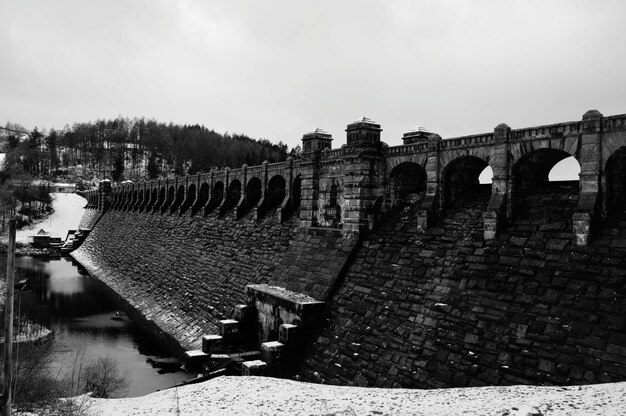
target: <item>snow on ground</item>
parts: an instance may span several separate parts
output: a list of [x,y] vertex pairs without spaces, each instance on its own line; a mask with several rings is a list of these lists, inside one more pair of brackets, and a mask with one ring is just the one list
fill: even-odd
[[42,228],[53,236],[65,239],[68,230],[77,228],[80,223],[87,200],[77,194],[69,193],[51,193],[51,197],[53,198],[52,205],[54,212],[40,222],[32,224],[29,228],[22,229],[16,231],[16,242],[27,244],[27,238],[35,234]]
[[348,415],[352,416],[377,415],[499,415],[503,416],[538,415],[626,415],[626,382],[581,386],[556,387],[518,386],[442,389],[434,390],[388,389],[332,386],[261,377],[220,377],[206,382],[158,392],[141,397],[122,399],[88,399],[89,416],[141,416],[182,415],[186,416],[283,415]]

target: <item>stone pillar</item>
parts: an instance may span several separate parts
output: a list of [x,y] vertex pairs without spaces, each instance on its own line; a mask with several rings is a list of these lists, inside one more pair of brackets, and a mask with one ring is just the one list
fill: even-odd
[[236,202],[235,213],[235,218],[239,218],[243,215],[248,204],[249,199],[247,193],[247,173],[248,165],[244,163],[242,166],[242,177],[240,193],[240,199]]
[[347,144],[344,159],[343,205],[342,209],[343,215],[343,234],[346,239],[356,239],[364,232],[369,231],[370,218],[380,187],[380,178],[379,171],[382,158],[380,135],[382,130],[380,125],[365,117],[348,125],[346,129],[347,137]]
[[283,219],[286,218],[289,212],[293,211],[293,198],[291,194],[291,190],[293,179],[293,159],[290,155],[285,162],[286,169],[286,174],[284,175],[285,181],[285,196],[282,202],[280,207],[277,211],[277,219],[278,223],[282,223]]
[[199,210],[203,210],[202,214],[204,215],[208,214],[209,211],[212,206],[215,206],[214,196],[213,193],[214,181],[215,169],[212,168],[209,173],[209,177],[207,182],[208,186],[208,192],[207,199],[204,204],[204,205],[199,207]]
[[577,208],[572,218],[573,226],[573,236],[575,244],[579,246],[587,246],[592,220],[597,212],[599,198],[602,167],[601,163],[602,153],[601,145],[602,127],[602,114],[596,110],[590,110],[583,115],[580,157],[580,163],[581,169],[579,187],[579,199]]
[[230,182],[229,184],[230,176],[230,169],[231,168],[227,167],[224,170],[225,174],[224,181],[224,188],[223,197],[221,201],[219,203],[218,210],[220,214],[223,214],[228,207],[229,197],[229,188]]
[[110,208],[111,204],[111,198],[112,188],[111,181],[107,179],[99,182],[98,193],[99,191],[98,206],[98,210],[104,212],[105,212]]
[[425,168],[427,176],[427,188],[425,197],[418,210],[417,217],[417,233],[426,233],[428,226],[437,216],[439,211],[441,194],[440,190],[441,186],[439,153],[440,149],[441,137],[435,133],[427,137],[428,145],[428,151],[427,160]]
[[320,129],[314,131],[304,134],[302,138],[303,149],[302,158],[300,165],[301,171],[301,198],[300,221],[300,227],[305,228],[319,225],[317,216],[319,192],[320,154],[322,149],[329,148],[333,139],[331,135]]
[[492,194],[486,211],[483,215],[484,229],[484,239],[487,240],[496,238],[499,231],[511,210],[510,186],[509,149],[510,144],[511,128],[504,123],[497,126],[494,130],[494,135],[493,156],[490,163],[493,171],[492,188]]

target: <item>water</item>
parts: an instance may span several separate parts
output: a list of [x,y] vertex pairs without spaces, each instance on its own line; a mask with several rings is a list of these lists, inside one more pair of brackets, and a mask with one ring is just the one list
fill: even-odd
[[17,257],[16,264],[18,278],[29,278],[28,290],[21,294],[21,301],[15,304],[17,313],[18,305],[22,312],[35,322],[42,324],[54,331],[52,358],[57,370],[66,371],[75,361],[75,357],[85,352],[83,362],[108,356],[115,360],[121,372],[125,372],[128,382],[128,391],[125,397],[133,397],[143,395],[172,386],[195,375],[179,371],[172,373],[161,374],[146,361],[147,358],[160,359],[167,357],[167,352],[160,348],[137,328],[137,327],[122,311],[123,321],[111,319],[121,309],[111,298],[110,293],[103,283],[82,272],[67,258],[47,260],[30,257]]

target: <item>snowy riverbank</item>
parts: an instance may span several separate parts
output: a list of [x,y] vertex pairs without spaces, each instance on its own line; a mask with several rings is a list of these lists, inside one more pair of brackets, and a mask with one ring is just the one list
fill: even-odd
[[89,415],[130,415],[141,416],[184,415],[188,416],[271,415],[435,415],[525,415],[623,415],[626,408],[626,382],[581,386],[557,387],[517,386],[443,389],[433,390],[383,389],[321,385],[287,380],[257,377],[221,377],[207,382],[159,392],[142,397],[123,399],[88,399]]
[[16,232],[16,242],[26,244],[29,236],[36,234],[39,229],[43,229],[53,236],[57,236],[64,239],[68,230],[77,228],[80,223],[86,203],[85,199],[77,194],[69,193],[51,193],[52,200],[53,213],[41,221],[33,224],[29,228],[21,229]]

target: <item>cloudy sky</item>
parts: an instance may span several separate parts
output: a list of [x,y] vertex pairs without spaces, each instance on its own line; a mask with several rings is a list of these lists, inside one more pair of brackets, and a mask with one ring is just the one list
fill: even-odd
[[201,124],[222,132],[235,132],[296,146],[304,133],[320,126],[334,135],[336,148],[345,142],[345,125],[365,115],[382,124],[385,142],[400,145],[402,133],[421,125],[446,137],[492,131],[502,121],[514,128],[580,119],[584,112],[594,107],[606,115],[626,113],[626,1],[402,0],[233,1],[149,0],[24,0],[0,2],[0,124],[12,121],[28,127],[62,128],[69,123],[121,116],[144,116],[167,122]]

